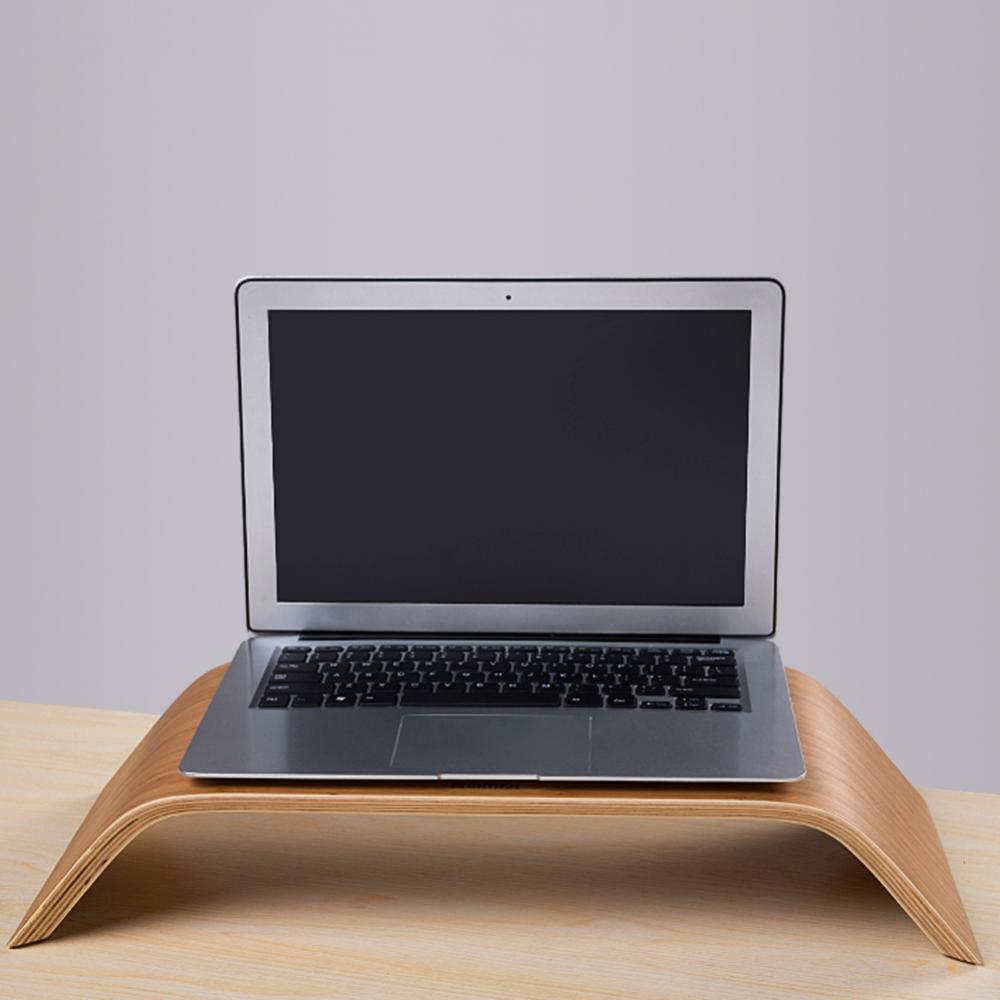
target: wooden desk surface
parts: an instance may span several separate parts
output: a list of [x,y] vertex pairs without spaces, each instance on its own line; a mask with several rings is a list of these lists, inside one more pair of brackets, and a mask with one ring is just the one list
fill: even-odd
[[[198,815],[172,819],[141,835],[110,867],[46,944],[0,953],[0,998],[180,997],[301,998],[631,998],[841,997],[1000,998],[1000,796],[927,790],[933,814],[986,962],[980,969],[933,954],[920,932],[859,862],[832,840],[816,831],[757,821],[622,818],[279,815]],[[98,792],[154,720],[146,715],[0,702],[0,933],[8,937]]]

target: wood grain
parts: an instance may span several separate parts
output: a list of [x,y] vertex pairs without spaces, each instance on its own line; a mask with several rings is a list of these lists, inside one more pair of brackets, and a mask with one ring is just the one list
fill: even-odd
[[138,833],[162,819],[197,812],[315,812],[348,814],[639,817],[684,817],[768,820],[811,827],[837,840],[863,862],[943,954],[978,965],[982,960],[926,804],[849,712],[817,682],[793,670],[788,675],[808,771],[804,781],[786,785],[665,786],[596,784],[480,786],[474,784],[406,783],[236,782],[191,780],[178,773],[177,764],[225,669],[220,667],[197,679],[165,713],[105,787],[11,937],[11,948],[46,939],[108,864]]

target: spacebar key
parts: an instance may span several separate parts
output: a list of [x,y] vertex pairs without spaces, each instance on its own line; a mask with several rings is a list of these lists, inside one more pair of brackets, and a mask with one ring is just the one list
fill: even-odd
[[440,706],[445,705],[483,707],[495,707],[499,706],[518,707],[540,706],[545,707],[559,707],[561,703],[561,695],[542,692],[538,693],[500,692],[438,692],[434,693],[404,692],[400,702],[401,706]]

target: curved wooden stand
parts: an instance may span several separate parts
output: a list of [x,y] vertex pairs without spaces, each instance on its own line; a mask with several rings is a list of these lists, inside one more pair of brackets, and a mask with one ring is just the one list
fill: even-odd
[[806,779],[793,784],[692,786],[627,784],[371,783],[220,781],[191,779],[179,774],[178,763],[226,668],[218,667],[195,681],[155,724],[103,790],[8,942],[12,948],[43,940],[51,934],[102,871],[140,831],[165,818],[196,811],[319,811],[339,813],[676,816],[778,820],[812,827],[836,839],[866,865],[936,947],[946,955],[973,964],[983,963],[925,801],[848,711],[816,681],[796,671],[787,671],[808,772]]

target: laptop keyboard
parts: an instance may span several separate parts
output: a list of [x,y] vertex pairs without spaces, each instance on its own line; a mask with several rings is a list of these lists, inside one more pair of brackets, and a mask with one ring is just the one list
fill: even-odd
[[741,711],[744,707],[736,656],[732,649],[654,646],[630,647],[588,645],[382,643],[282,647],[271,668],[256,705],[261,708],[449,707],[515,707]]

